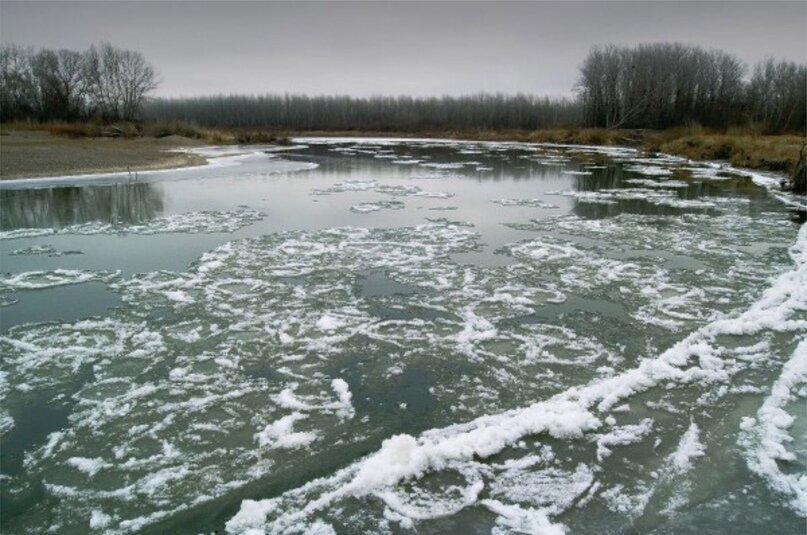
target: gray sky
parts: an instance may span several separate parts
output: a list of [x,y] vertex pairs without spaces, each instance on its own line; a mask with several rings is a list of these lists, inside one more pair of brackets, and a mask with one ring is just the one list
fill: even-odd
[[225,93],[301,92],[311,94],[402,94],[419,95],[466,94],[478,91],[570,95],[581,62],[592,45],[671,41],[690,43],[734,53],[749,64],[768,56],[807,63],[807,2],[477,2],[471,3],[449,2],[326,2],[20,2],[0,0],[0,41],[29,46],[82,49],[103,39],[121,47],[139,50],[154,64],[163,79],[158,95],[171,96]]

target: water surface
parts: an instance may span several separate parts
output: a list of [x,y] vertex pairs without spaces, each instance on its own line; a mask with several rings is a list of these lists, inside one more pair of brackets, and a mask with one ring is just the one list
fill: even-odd
[[645,155],[631,150],[438,141],[304,139],[290,149],[259,147],[215,148],[210,167],[138,174],[137,182],[119,175],[0,184],[2,277],[0,288],[2,530],[7,533],[170,532],[367,533],[538,532],[607,533],[757,532],[774,524],[780,533],[802,533],[807,508],[804,394],[807,371],[807,240],[800,216],[746,176],[669,157]]

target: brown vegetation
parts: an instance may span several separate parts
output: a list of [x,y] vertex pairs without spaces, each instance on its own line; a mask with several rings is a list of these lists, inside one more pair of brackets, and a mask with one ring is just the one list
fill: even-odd
[[791,176],[796,172],[800,151],[806,138],[802,135],[761,135],[750,129],[730,129],[725,132],[708,131],[698,127],[683,129],[673,129],[651,136],[643,146],[649,150],[679,155],[695,160],[719,160],[728,161],[732,166],[783,173]]
[[118,137],[128,139],[147,139],[180,138],[202,143],[221,144],[244,143],[290,144],[289,137],[296,135],[418,137],[445,138],[493,141],[521,141],[525,142],[591,145],[631,146],[654,152],[670,153],[695,160],[722,160],[739,167],[784,173],[792,177],[795,190],[803,183],[804,163],[799,167],[800,155],[804,149],[805,136],[797,134],[765,135],[753,127],[734,127],[722,131],[707,129],[697,125],[660,131],[635,129],[570,128],[531,130],[451,130],[397,133],[384,132],[339,131],[274,132],[260,129],[238,128],[207,128],[183,122],[169,121],[150,123],[119,122],[107,125],[90,122],[67,123],[63,122],[46,123],[24,122],[3,123],[0,127],[0,134],[7,135],[9,131],[27,131],[44,130],[55,136],[75,139],[88,138]]
[[104,137],[129,139],[146,138],[154,138],[158,139],[174,136],[215,144],[230,144],[234,143],[253,144],[290,144],[288,138],[266,130],[235,128],[226,129],[218,128],[204,128],[192,124],[173,121],[149,123],[118,122],[107,124],[100,122],[50,122],[42,123],[31,121],[14,121],[0,124],[0,135],[15,131],[46,131],[53,135],[75,139]]

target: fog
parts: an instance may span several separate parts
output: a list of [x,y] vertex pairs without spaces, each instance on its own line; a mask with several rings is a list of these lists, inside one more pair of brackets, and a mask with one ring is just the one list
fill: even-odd
[[728,51],[750,64],[769,56],[801,62],[807,61],[806,2],[593,2],[367,3],[199,2],[195,3],[147,2],[5,2],[0,3],[0,35],[3,41],[29,46],[81,49],[101,40],[142,52],[155,66],[163,78],[157,96],[186,96],[217,93],[290,93],[369,95],[457,95],[484,91],[569,96],[578,76],[578,68],[592,45],[611,43],[626,45],[655,41],[681,42]]

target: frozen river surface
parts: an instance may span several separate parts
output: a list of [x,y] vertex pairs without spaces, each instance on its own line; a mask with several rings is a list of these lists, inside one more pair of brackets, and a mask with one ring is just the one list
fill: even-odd
[[139,174],[137,182],[120,175],[0,183],[0,352],[0,460],[3,533],[713,533],[803,533],[807,506],[807,233],[803,216],[739,171],[629,150],[416,140],[301,139],[291,148],[237,147],[208,149],[212,166]]

